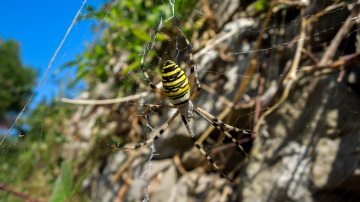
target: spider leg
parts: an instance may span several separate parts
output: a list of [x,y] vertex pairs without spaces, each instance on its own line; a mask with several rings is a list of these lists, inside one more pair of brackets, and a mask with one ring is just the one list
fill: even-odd
[[225,128],[229,131],[233,131],[244,134],[252,134],[254,133],[250,130],[246,129],[240,129],[227,124],[226,124],[214,116],[197,106],[195,106],[194,109],[203,115],[209,119],[207,120],[211,120],[211,125],[213,122],[217,125],[219,125],[224,128]]
[[196,147],[196,148],[200,150],[200,151],[213,166],[217,171],[221,173],[221,175],[230,181],[232,182],[234,182],[230,179],[222,172],[214,161],[205,151],[200,145],[195,137],[195,136],[186,118],[182,115],[181,115],[183,123],[184,123],[191,137],[194,142],[194,144]]
[[[226,137],[227,137],[232,140],[232,142],[236,144],[240,151],[245,154],[248,159],[250,160],[250,158],[241,145],[235,138],[231,136],[228,131],[231,131],[228,129],[229,130],[224,130],[227,128],[224,126],[228,124],[226,124],[220,120],[198,107],[194,107],[194,112],[196,113],[205,120],[207,121],[220,131],[224,133]],[[243,131],[243,130],[230,126],[233,130],[234,131],[240,132]]]
[[197,96],[201,89],[201,84],[199,80],[198,81],[198,76],[195,65],[194,64],[192,53],[190,55],[191,73],[191,77],[194,77],[194,79],[190,79],[193,80],[195,79],[196,85],[197,86],[195,90],[192,95],[191,94],[190,100],[192,100]]
[[157,93],[166,98],[167,98],[167,97],[163,91],[162,91],[158,88],[157,88],[155,84],[151,81],[149,76],[145,70],[144,63],[144,56],[141,60],[141,62],[140,67],[145,77],[146,82],[147,82],[152,89]]
[[179,30],[182,34],[184,37],[186,41],[187,47],[189,51],[189,55],[190,69],[190,79],[191,85],[189,86],[193,87],[194,85],[194,79],[197,86],[195,90],[192,95],[191,94],[190,100],[192,100],[197,96],[201,89],[201,84],[198,79],[198,75],[196,69],[194,59],[193,60],[192,46],[181,30],[179,28]]
[[120,149],[119,145],[114,149],[130,150],[137,149],[142,147],[148,144],[150,144],[159,138],[166,130],[171,124],[174,120],[179,114],[179,111],[178,111],[163,125],[158,134],[157,134],[152,138],[133,146],[128,146],[121,148]]

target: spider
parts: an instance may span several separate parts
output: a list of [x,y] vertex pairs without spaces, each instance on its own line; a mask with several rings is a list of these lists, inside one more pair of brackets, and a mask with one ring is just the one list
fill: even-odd
[[191,82],[196,82],[196,88],[192,94],[191,93],[189,80],[183,69],[180,68],[176,63],[171,60],[167,60],[162,67],[162,84],[164,90],[160,90],[151,80],[144,67],[144,62],[145,54],[140,63],[140,67],[149,86],[157,93],[168,100],[173,105],[164,105],[142,104],[142,106],[153,108],[175,108],[178,110],[166,122],[161,128],[159,132],[152,138],[133,146],[128,146],[121,149],[137,149],[153,142],[159,138],[172,123],[176,117],[180,114],[183,122],[196,147],[222,176],[232,182],[219,168],[213,159],[205,151],[198,142],[189,124],[191,117],[192,119],[195,113],[214,126],[228,138],[229,138],[237,145],[238,149],[245,154],[247,158],[250,158],[238,141],[229,134],[230,131],[246,134],[251,134],[251,130],[246,130],[237,128],[230,125],[226,124],[214,116],[197,106],[193,104],[192,100],[196,97],[201,89],[201,85],[199,81],[195,65],[193,59],[192,46],[184,35],[186,43],[186,47],[189,51],[190,74]]

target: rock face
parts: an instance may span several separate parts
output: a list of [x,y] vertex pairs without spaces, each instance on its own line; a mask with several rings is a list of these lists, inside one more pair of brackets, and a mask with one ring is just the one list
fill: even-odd
[[[288,94],[281,104],[266,117],[252,137],[232,134],[247,150],[251,159],[247,160],[243,154],[239,153],[231,142],[219,137],[222,135],[215,130],[208,132],[209,125],[198,117],[191,121],[191,126],[199,139],[208,134],[201,142],[205,149],[229,178],[234,179],[233,183],[221,177],[210,165],[199,151],[193,147],[193,142],[179,118],[175,120],[168,130],[152,145],[140,150],[127,152],[121,151],[112,153],[106,160],[98,175],[92,178],[98,185],[91,187],[93,198],[97,201],[227,201],[360,201],[360,87],[357,76],[359,71],[358,60],[338,66],[327,66],[333,61],[340,60],[341,56],[359,53],[359,43],[351,33],[351,28],[341,39],[333,55],[323,67],[317,65],[330,45],[336,42],[335,36],[343,27],[347,18],[357,12],[356,3],[348,2],[345,6],[331,7],[332,1],[312,1],[300,16],[300,10],[293,7],[274,7],[283,11],[273,15],[272,21],[275,25],[267,25],[262,38],[263,42],[259,48],[254,33],[259,34],[264,21],[264,17],[254,16],[250,19],[234,13],[219,21],[216,39],[223,39],[218,45],[202,47],[194,56],[199,72],[200,81],[214,89],[216,93],[202,92],[194,103],[215,115],[220,115],[226,110],[224,97],[231,100],[238,94],[244,80],[248,80],[244,97],[229,105],[230,111],[223,120],[228,123],[241,128],[248,128],[254,125],[260,116],[273,107],[287,87],[285,79],[294,79]],[[161,113],[148,117],[145,125],[153,136],[175,111],[166,109]],[[293,63],[297,46],[301,40],[305,40],[301,53],[300,61],[295,70],[295,76],[290,78],[288,74]],[[305,37],[299,39],[302,19],[316,16],[317,23],[308,22]],[[224,8],[234,1],[225,1],[216,14],[219,19]],[[255,59],[256,71],[249,75],[248,68]],[[312,65],[314,71],[305,71],[303,66]],[[192,41],[195,49],[200,46],[200,41]],[[287,12],[294,16],[289,20],[287,14],[281,15]],[[325,9],[326,15],[316,15]],[[265,88],[260,94],[259,88]]]
[[338,201],[359,200],[359,159],[360,116],[358,112],[360,107],[359,96],[343,83],[337,83],[333,75],[322,79],[314,91],[315,93],[306,100],[302,99],[301,88],[296,88],[290,99],[283,104],[280,109],[266,119],[270,136],[266,138],[257,136],[252,152],[252,159],[246,169],[245,179],[241,191],[243,201],[287,201]]
[[[268,137],[258,134],[255,140],[250,154],[251,160],[245,162],[239,177],[241,184],[231,183],[215,173],[209,174],[210,168],[199,167],[188,169],[187,174],[181,174],[173,158],[150,160],[149,149],[144,149],[149,152],[140,156],[131,165],[132,182],[125,196],[126,201],[139,201],[145,198],[156,201],[294,201],[338,201],[359,200],[360,185],[359,158],[360,115],[359,110],[360,97],[344,84],[335,82],[335,76],[329,76],[322,79],[312,95],[306,100],[302,99],[302,88],[296,87],[293,94],[282,106],[266,119]],[[190,164],[196,167],[196,162],[203,158],[197,149],[190,150],[191,157],[197,160],[192,160]],[[180,145],[174,143],[167,146],[168,151]],[[189,164],[189,159],[184,154],[182,164]],[[121,183],[120,187],[128,186]]]

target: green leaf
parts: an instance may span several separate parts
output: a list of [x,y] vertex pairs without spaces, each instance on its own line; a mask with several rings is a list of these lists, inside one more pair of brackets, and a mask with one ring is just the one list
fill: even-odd
[[68,200],[70,199],[73,183],[72,179],[71,166],[69,162],[64,161],[61,165],[61,169],[60,174],[56,180],[54,188],[49,201],[52,202],[58,202]]
[[253,5],[255,9],[255,10],[260,11],[264,11],[268,8],[269,4],[267,0],[258,0],[258,1],[253,4]]
[[131,29],[132,33],[138,38],[144,41],[149,42],[151,41],[151,38],[148,34],[148,33],[143,30],[139,29],[133,29],[135,28]]

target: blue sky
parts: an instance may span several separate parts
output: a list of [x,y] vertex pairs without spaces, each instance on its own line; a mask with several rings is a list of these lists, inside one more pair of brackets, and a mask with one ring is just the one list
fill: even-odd
[[[83,2],[79,0],[66,1],[62,0],[34,0],[30,1],[26,0],[12,0],[10,1],[2,1],[0,9],[0,37],[6,40],[13,39],[19,42],[21,47],[21,56],[24,65],[33,67],[38,70],[40,78],[44,73],[48,66],[51,59],[67,31]],[[64,84],[71,79],[71,71],[62,71],[55,75],[55,73],[61,65],[73,59],[76,53],[80,53],[84,50],[86,41],[92,41],[93,35],[90,30],[93,22],[88,20],[75,24],[50,69],[48,74],[44,81],[40,86],[34,98],[32,106],[40,101],[45,99],[49,101],[60,91],[59,82]],[[87,0],[86,5],[91,5],[97,10],[104,0]],[[85,14],[84,8],[80,14]]]

